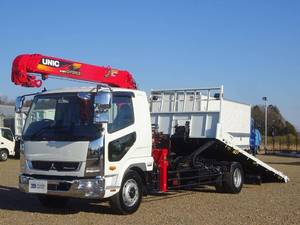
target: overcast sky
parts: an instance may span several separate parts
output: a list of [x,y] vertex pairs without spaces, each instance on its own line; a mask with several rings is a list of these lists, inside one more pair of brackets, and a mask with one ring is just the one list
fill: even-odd
[[[174,88],[203,87],[224,85],[226,97],[232,99],[252,104],[263,104],[261,97],[267,95],[270,104],[277,105],[287,119],[300,128],[300,1],[265,0],[207,1],[196,0],[174,1],[112,1],[11,1],[0,1],[0,93],[11,98],[37,90],[12,85],[10,78],[11,63],[16,55],[24,53],[38,53],[100,65],[106,65],[130,71],[138,82],[139,88],[148,92],[152,88]],[[48,89],[52,88],[79,85],[65,81],[50,80],[45,83]]]

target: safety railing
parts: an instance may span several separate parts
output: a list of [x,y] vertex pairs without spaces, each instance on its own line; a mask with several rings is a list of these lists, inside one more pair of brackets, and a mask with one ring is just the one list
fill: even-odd
[[202,112],[217,111],[221,111],[223,95],[223,86],[219,87],[206,88],[188,89],[180,89],[158,90],[152,90],[149,101],[150,103],[150,109],[152,113],[171,113],[194,112]]

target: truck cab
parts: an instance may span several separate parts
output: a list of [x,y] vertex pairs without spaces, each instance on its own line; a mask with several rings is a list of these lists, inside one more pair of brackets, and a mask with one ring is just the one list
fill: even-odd
[[[143,91],[115,88],[93,87],[89,88],[77,88],[56,90],[43,92],[35,95],[24,126],[20,148],[21,174],[19,178],[20,191],[35,194],[44,205],[64,202],[70,197],[97,199],[109,198],[113,206],[126,213],[130,213],[136,210],[140,203],[143,192],[142,188],[145,184],[147,173],[153,169],[151,126],[149,108],[146,95]],[[20,108],[21,102],[25,99],[19,98],[16,107]]]
[[0,161],[6,161],[8,158],[8,156],[14,156],[15,154],[15,150],[14,152],[15,146],[15,139],[12,132],[10,128],[4,127],[0,127]]

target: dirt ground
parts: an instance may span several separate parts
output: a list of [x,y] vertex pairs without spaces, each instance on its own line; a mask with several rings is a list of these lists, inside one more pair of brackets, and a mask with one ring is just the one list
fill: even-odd
[[0,225],[45,224],[81,225],[96,224],[168,224],[172,225],[177,224],[286,224],[300,224],[300,159],[294,158],[270,156],[258,156],[263,160],[288,175],[290,179],[290,183],[271,183],[260,185],[245,185],[241,193],[237,195],[223,194],[215,193],[214,188],[204,187],[196,190],[157,196],[151,196],[144,198],[140,208],[135,214],[126,216],[114,215],[106,202],[99,203],[94,201],[80,200],[75,199],[70,201],[67,208],[59,210],[44,209],[34,197],[27,194],[20,193],[17,188],[17,178],[19,167],[19,161],[12,159],[0,163]]

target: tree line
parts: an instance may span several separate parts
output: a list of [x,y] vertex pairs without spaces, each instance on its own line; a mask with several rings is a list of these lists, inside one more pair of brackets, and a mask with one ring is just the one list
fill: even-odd
[[[0,105],[15,105],[15,101],[10,99],[6,96],[0,96]],[[29,107],[31,104],[32,100],[25,100],[24,105],[24,107]]]
[[[293,124],[286,120],[282,115],[278,107],[274,105],[269,105],[268,108],[268,124],[267,128],[268,132],[268,136],[282,136],[289,135],[298,136],[297,131]],[[252,118],[254,119],[255,127],[259,129],[264,136],[265,132],[265,107],[261,105],[256,105],[252,107]]]
[[11,100],[6,96],[0,96],[0,104],[5,105],[13,105],[16,103],[12,100]]

